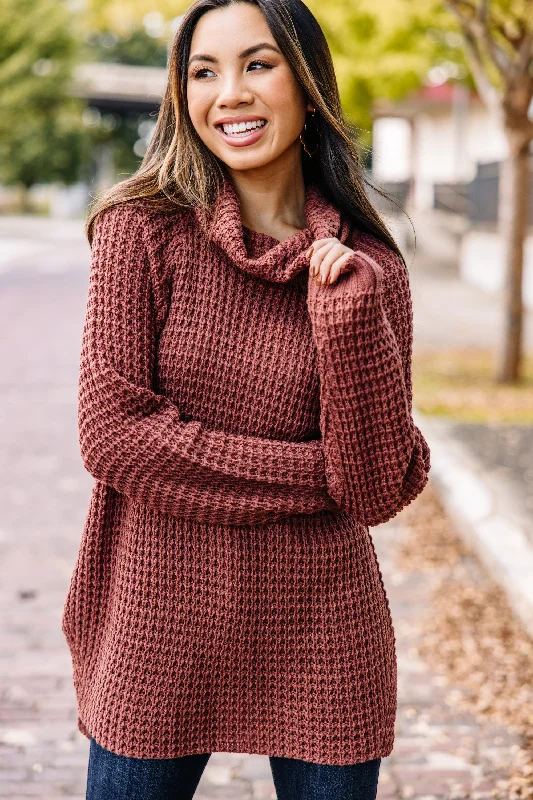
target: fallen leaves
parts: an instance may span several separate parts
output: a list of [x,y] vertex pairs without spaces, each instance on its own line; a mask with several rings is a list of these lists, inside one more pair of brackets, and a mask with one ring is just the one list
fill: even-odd
[[525,632],[510,608],[504,593],[487,573],[475,554],[455,532],[430,484],[419,499],[402,513],[400,520],[407,534],[397,548],[397,563],[400,570],[433,572],[435,582],[431,606],[422,624],[422,634],[418,652],[427,663],[444,672],[449,682],[461,689],[448,692],[446,701],[483,719],[505,725],[521,737],[521,746],[515,749],[513,764],[509,765],[510,777],[499,779],[491,795],[498,800],[531,800],[533,796],[533,641]]

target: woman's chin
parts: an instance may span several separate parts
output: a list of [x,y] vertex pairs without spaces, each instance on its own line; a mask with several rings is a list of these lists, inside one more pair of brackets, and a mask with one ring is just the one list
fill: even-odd
[[288,169],[297,167],[297,163],[300,156],[300,148],[290,145],[283,150],[279,151],[267,146],[255,149],[255,150],[244,148],[231,148],[231,152],[227,153],[229,148],[218,148],[212,152],[230,169],[235,171],[258,170],[271,166],[276,162]]
[[276,160],[277,156],[273,156],[269,153],[252,152],[246,153],[241,152],[237,153],[217,153],[218,157],[225,163],[228,168],[236,171],[241,170],[260,169],[267,166]]

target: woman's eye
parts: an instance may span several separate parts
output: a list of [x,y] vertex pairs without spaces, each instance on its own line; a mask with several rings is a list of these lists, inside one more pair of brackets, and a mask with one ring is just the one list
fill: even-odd
[[[194,79],[202,79],[206,77],[210,77],[209,72],[212,76],[214,74],[213,70],[203,67],[205,68],[200,67],[193,71],[191,77]],[[261,68],[270,69],[274,66],[273,65],[263,61],[259,60],[255,60],[248,65],[248,69],[252,69],[252,71],[256,71],[257,67]]]
[[213,71],[207,68],[200,68],[195,71],[194,71],[192,76],[195,80],[197,78],[201,78],[205,77],[205,73],[211,72]]
[[257,60],[255,60],[249,64],[249,68],[255,66],[253,65],[258,65],[267,69],[271,69],[273,65],[263,61]]

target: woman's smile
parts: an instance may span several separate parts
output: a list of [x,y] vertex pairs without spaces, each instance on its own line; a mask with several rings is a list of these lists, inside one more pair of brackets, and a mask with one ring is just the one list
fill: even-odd
[[216,122],[214,126],[221,137],[228,145],[238,147],[251,145],[258,141],[262,136],[269,122],[262,117],[249,115],[236,115],[232,117],[225,117]]

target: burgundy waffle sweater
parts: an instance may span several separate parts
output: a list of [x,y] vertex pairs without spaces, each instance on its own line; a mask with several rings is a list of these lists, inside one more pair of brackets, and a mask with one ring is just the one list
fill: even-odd
[[[79,431],[82,459],[95,482],[61,623],[71,653],[80,732],[116,753],[148,759],[218,751],[266,754],[340,765],[386,756],[392,752],[397,701],[395,640],[388,601],[369,528],[392,518],[424,489],[430,467],[428,445],[411,417],[412,310],[408,274],[401,259],[370,235],[356,231],[314,185],[306,188],[306,227],[283,242],[241,226],[239,198],[228,178],[210,219],[213,235],[207,237],[199,210],[165,212],[138,200],[110,208],[97,217],[80,362]],[[318,286],[308,275],[307,247],[317,238],[336,236],[355,250],[346,273],[333,286]]]

